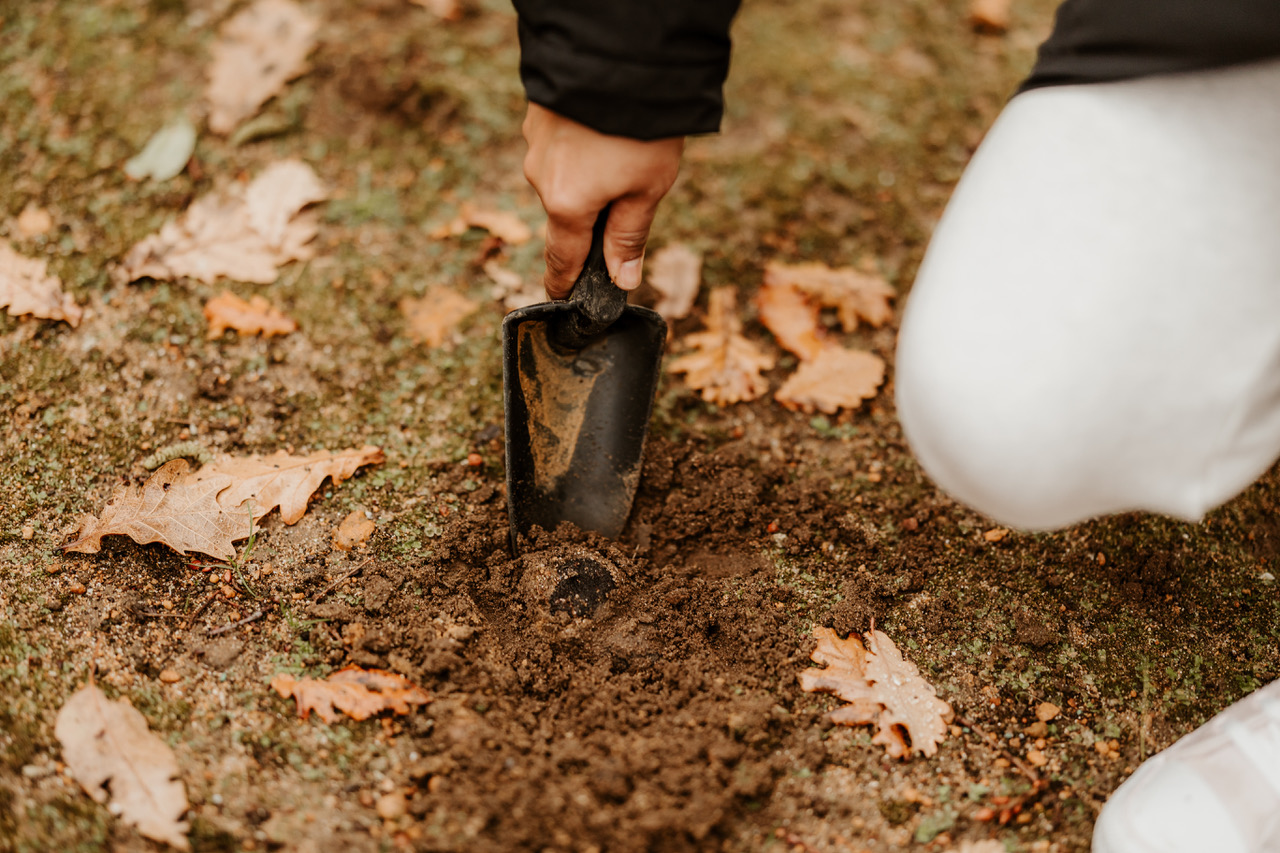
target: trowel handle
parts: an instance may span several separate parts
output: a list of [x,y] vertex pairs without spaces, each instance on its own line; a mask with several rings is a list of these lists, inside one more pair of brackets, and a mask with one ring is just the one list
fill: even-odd
[[570,315],[570,320],[554,331],[556,342],[571,349],[579,349],[610,326],[621,316],[627,305],[627,292],[615,285],[609,275],[604,257],[603,236],[609,210],[607,206],[598,216],[593,228],[592,241],[586,262],[574,285],[569,301],[577,310]]

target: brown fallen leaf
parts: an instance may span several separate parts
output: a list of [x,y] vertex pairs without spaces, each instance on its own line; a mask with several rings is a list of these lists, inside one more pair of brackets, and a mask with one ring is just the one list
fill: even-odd
[[342,551],[350,551],[364,544],[372,534],[376,526],[374,521],[362,510],[354,510],[346,516],[334,531],[332,539],[335,548]]
[[408,333],[411,340],[433,348],[441,346],[460,321],[475,311],[479,306],[467,297],[447,287],[434,285],[421,298],[405,298],[400,301],[400,307],[408,323]]
[[980,32],[996,34],[1005,32],[1008,28],[1010,21],[1010,0],[971,0],[969,8],[969,20],[974,29]]
[[288,81],[307,71],[307,57],[314,47],[319,21],[291,0],[258,0],[254,4],[226,22],[211,49],[212,58],[206,95],[210,105],[209,126],[213,132],[224,135],[231,133],[239,123],[255,114],[264,103],[282,90]]
[[756,399],[768,389],[768,381],[760,373],[773,367],[775,359],[741,334],[741,323],[736,312],[736,293],[733,287],[716,288],[710,295],[705,331],[689,334],[683,340],[683,344],[695,350],[668,363],[668,371],[686,374],[685,381],[690,387],[701,391],[703,399],[714,404],[725,405]]
[[686,317],[695,303],[701,283],[702,256],[684,244],[676,243],[664,247],[654,253],[647,263],[648,280],[650,285],[661,294],[661,298],[654,309],[669,321]]
[[253,295],[248,302],[227,290],[205,304],[203,312],[209,326],[207,337],[211,341],[219,338],[227,329],[233,329],[241,335],[261,334],[265,337],[286,335],[298,329],[296,322],[271,305],[266,299],[259,295]]
[[357,720],[363,720],[386,709],[400,715],[409,714],[411,706],[428,704],[433,699],[426,691],[399,675],[381,670],[365,670],[354,667],[348,667],[330,676],[327,680],[297,679],[286,673],[277,674],[269,685],[284,698],[294,697],[299,717],[306,719],[313,710],[327,723],[333,724],[340,711]]
[[771,263],[766,266],[764,280],[765,287],[794,287],[824,306],[835,308],[842,327],[847,332],[856,330],[860,319],[877,328],[892,318],[892,310],[889,303],[896,295],[896,291],[880,277],[864,273],[851,267],[833,268],[817,263],[790,265],[779,263]]
[[813,662],[826,665],[825,669],[809,668],[799,675],[803,691],[831,693],[850,703],[835,710],[829,716],[832,721],[844,725],[874,724],[878,729],[871,743],[883,745],[890,757],[903,758],[917,751],[927,757],[936,754],[937,745],[945,738],[953,712],[947,703],[937,698],[935,689],[922,678],[914,664],[906,661],[888,636],[873,629],[866,634],[866,647],[855,635],[843,640],[830,628],[818,627],[813,630],[819,644],[811,656]]
[[278,506],[283,523],[293,525],[305,514],[310,497],[317,491],[326,478],[330,478],[335,486],[352,476],[362,466],[383,463],[385,456],[379,447],[367,445],[360,448],[335,452],[321,451],[305,456],[293,456],[283,451],[264,457],[255,456],[241,457],[222,456],[203,466],[196,474],[197,479],[228,477],[230,482],[217,496],[218,503],[228,513],[243,515],[245,501],[251,501],[254,521],[260,520]]
[[841,408],[857,408],[863,400],[874,397],[885,376],[884,361],[872,353],[845,348],[828,342],[812,360],[803,361],[775,394],[775,399],[788,409],[833,414]]
[[760,320],[777,339],[779,344],[803,360],[815,358],[828,343],[819,325],[819,309],[799,288],[788,285],[765,284],[757,293],[756,300]]
[[278,278],[278,267],[295,260],[309,259],[314,251],[310,244],[319,229],[315,215],[302,209],[308,204],[324,199],[326,193],[311,167],[300,161],[286,160],[269,165],[246,189],[236,185],[196,200],[178,221],[165,224],[159,232],[143,239],[125,255],[116,277],[124,283],[146,277],[172,281],[185,275],[209,284],[221,277],[267,285]]
[[16,224],[19,237],[26,239],[48,233],[53,228],[53,220],[51,214],[46,210],[32,203],[28,203],[19,214],[16,220]]
[[125,699],[113,702],[91,682],[71,696],[56,716],[55,733],[62,746],[63,760],[82,789],[99,804],[107,802],[109,785],[112,811],[127,825],[134,827],[144,836],[182,850],[191,849],[186,834],[190,827],[180,820],[189,807],[176,758],[167,744],[149,729],[146,719]]
[[48,273],[45,260],[29,258],[17,253],[6,243],[0,242],[0,307],[7,307],[7,313],[11,316],[31,315],[37,318],[65,321],[74,328],[78,325],[84,313],[71,296],[62,292],[62,281],[57,277]]
[[458,20],[461,16],[461,6],[458,0],[411,0],[411,2],[428,10],[442,20],[451,21]]
[[464,204],[456,218],[430,232],[430,236],[435,239],[461,235],[471,228],[479,228],[487,231],[510,245],[520,245],[529,241],[532,237],[532,230],[513,212],[477,208],[469,204]]
[[141,544],[160,542],[183,554],[195,552],[228,561],[235,556],[234,542],[248,537],[252,531],[252,523],[246,511],[229,512],[218,502],[217,495],[232,484],[232,478],[224,475],[211,475],[198,478],[189,473],[189,463],[184,459],[173,459],[157,469],[141,487],[125,485],[117,489],[99,517],[88,515],[83,519],[77,538],[63,547],[65,551],[96,554],[100,550],[102,537],[108,535],[126,535]]

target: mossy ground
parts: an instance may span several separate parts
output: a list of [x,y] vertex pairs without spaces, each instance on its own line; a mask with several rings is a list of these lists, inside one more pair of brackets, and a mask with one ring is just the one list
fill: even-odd
[[[127,696],[180,754],[192,800],[196,850],[423,846],[459,829],[433,813],[384,824],[368,806],[372,796],[405,785],[416,724],[300,723],[265,686],[274,671],[326,672],[368,644],[309,609],[331,580],[366,560],[404,566],[438,558],[445,518],[501,479],[499,317],[480,264],[495,250],[478,231],[445,241],[427,236],[469,199],[540,221],[537,199],[520,178],[522,103],[511,9],[496,0],[470,3],[462,21],[446,24],[402,0],[310,3],[326,20],[312,70],[265,110],[256,137],[237,145],[202,133],[192,169],[165,184],[128,182],[120,166],[173,114],[198,112],[208,42],[232,4],[218,0],[0,3],[0,228],[21,252],[44,258],[91,314],[80,328],[0,316],[0,459],[0,851],[142,849],[148,846],[77,789],[61,770],[52,720],[61,704],[92,672],[112,695]],[[800,650],[812,624],[862,631],[873,616],[967,719],[1003,743],[998,750],[967,725],[934,759],[890,764],[860,731],[831,731],[821,767],[798,754],[779,782],[691,848],[840,850],[943,849],[948,838],[1000,838],[1010,850],[1084,850],[1099,805],[1140,761],[1278,674],[1276,573],[1280,546],[1274,473],[1197,526],[1136,514],[989,543],[989,523],[939,494],[911,458],[893,416],[890,388],[864,409],[829,419],[786,413],[767,401],[716,411],[668,377],[659,393],[655,440],[710,453],[740,440],[784,463],[797,490],[823,482],[823,498],[796,497],[816,521],[746,534],[730,550],[762,554],[765,570],[721,581],[725,596],[756,596],[785,615],[786,642]],[[970,154],[1031,61],[1053,11],[1049,0],[1015,3],[1012,31],[998,38],[970,32],[961,0],[748,2],[738,22],[724,133],[690,142],[685,170],[655,224],[654,245],[681,240],[705,253],[704,283],[755,290],[767,259],[873,264],[906,295],[930,231]],[[379,444],[387,464],[323,493],[295,528],[272,521],[233,581],[240,598],[214,604],[188,624],[218,583],[165,548],[113,541],[98,555],[62,555],[57,546],[157,449],[188,438],[235,453]],[[111,281],[110,263],[205,191],[284,155],[307,159],[332,189],[315,260],[286,268],[275,286],[226,285],[241,295],[262,291],[301,323],[302,333],[282,340],[205,339],[200,305],[225,285]],[[440,282],[487,301],[450,346],[429,352],[409,342],[397,302]],[[979,808],[1028,789],[1009,759],[1026,757],[1032,707],[1046,700],[1065,709],[1045,732],[1048,789],[1005,827],[977,819]],[[268,617],[241,630],[249,649],[218,667],[204,627],[252,613],[260,595],[280,600]],[[356,557],[329,551],[332,525],[357,506],[378,519],[377,535]],[[30,202],[53,213],[53,232],[23,241],[10,222]],[[783,716],[828,708],[784,679],[771,688]],[[502,263],[530,279],[538,276],[540,243],[502,250]],[[427,584],[406,579],[401,590],[427,618],[436,611]],[[339,589],[328,601],[369,611],[362,632],[380,629],[364,595]],[[855,336],[891,360],[893,329]],[[483,465],[459,475],[468,452],[481,452]],[[163,667],[180,672],[177,685],[157,680]],[[578,849],[574,839],[553,839],[548,848]]]

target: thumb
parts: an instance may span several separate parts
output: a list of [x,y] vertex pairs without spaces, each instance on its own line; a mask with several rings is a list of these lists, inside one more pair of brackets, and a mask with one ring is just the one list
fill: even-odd
[[605,262],[610,276],[621,289],[629,291],[636,289],[641,282],[642,264],[649,231],[656,212],[656,203],[645,199],[625,197],[612,202],[603,237]]

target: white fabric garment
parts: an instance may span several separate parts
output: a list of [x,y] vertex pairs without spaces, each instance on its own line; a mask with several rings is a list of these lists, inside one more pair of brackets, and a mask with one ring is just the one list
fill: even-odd
[[1036,89],[1016,96],[996,122],[962,178],[931,243],[907,304],[896,357],[897,404],[906,436],[925,469],[945,491],[1002,523],[1043,530],[1112,512],[1142,509],[1193,520],[1243,490],[1280,455],[1280,61],[1109,84]]

